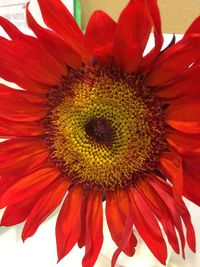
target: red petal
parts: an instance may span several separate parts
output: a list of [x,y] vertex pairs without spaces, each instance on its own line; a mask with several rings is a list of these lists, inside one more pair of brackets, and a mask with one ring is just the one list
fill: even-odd
[[18,139],[8,140],[1,143],[0,144],[0,175],[3,176],[7,176],[18,175],[26,172],[29,171],[38,166],[46,160],[47,160],[49,153],[45,145],[40,140],[36,140],[29,138],[27,139]]
[[6,65],[8,64],[1,64],[0,72],[0,76],[7,81],[15,83],[22,88],[26,89],[28,91],[35,93],[42,94],[42,95],[48,92],[50,88],[48,85],[43,84],[39,83],[28,77],[27,76],[27,75],[21,72],[15,68],[11,68]]
[[32,93],[23,90],[19,90],[11,88],[2,84],[0,84],[0,100],[11,102],[13,102],[13,99],[15,99],[15,101],[18,101],[26,103],[40,104],[41,105],[47,102],[47,98],[39,95],[36,95]]
[[6,227],[15,225],[20,223],[27,219],[28,216],[36,202],[36,200],[38,196],[34,197],[36,198],[31,198],[13,205],[7,207],[3,214],[1,221],[1,226],[6,226]]
[[[170,211],[162,198],[162,195],[159,195],[157,191],[155,191],[153,187],[148,183],[148,177],[146,180],[142,180],[137,184],[137,188],[147,204],[148,204],[152,211],[161,223],[165,232],[169,242],[176,253],[179,253],[179,244],[176,233],[175,228],[173,221],[171,217],[171,211]],[[153,179],[157,179],[154,176]]]
[[123,11],[120,16],[116,30],[116,35],[114,43],[114,52],[116,63],[127,72],[133,72],[138,68],[151,31],[151,27],[152,27],[151,23],[146,4],[143,1],[137,0],[135,1],[130,1],[127,7]]
[[164,238],[163,239],[162,233],[158,224],[151,210],[150,210],[145,202],[138,193],[137,190],[132,190],[132,196],[131,193],[129,194],[130,198],[130,207],[132,212],[133,222],[138,232],[149,248],[158,260],[163,264],[165,264],[167,256],[167,250]]
[[184,184],[184,196],[190,200],[191,201],[200,206],[200,196],[199,192],[200,182],[199,174],[200,170],[199,168],[200,164],[200,159],[199,154],[195,154],[191,155],[185,156],[183,158],[183,164]]
[[156,94],[158,97],[167,98],[175,98],[186,95],[198,95],[200,94],[199,90],[200,76],[199,77],[200,70],[200,66],[198,65],[193,67],[192,67],[187,70],[180,75],[178,80],[170,85],[159,88],[159,89],[156,93]]
[[184,38],[180,41],[166,50],[166,52],[159,56],[154,65],[147,79],[147,83],[151,86],[155,86],[162,85],[175,79],[179,77],[180,73],[191,67],[189,66],[200,58],[199,48],[200,50],[200,36],[196,35],[190,35],[186,38]]
[[75,68],[79,67],[81,63],[81,59],[79,55],[72,48],[57,35],[54,32],[47,29],[41,27],[35,20],[31,14],[28,9],[28,5],[27,4],[26,10],[27,22],[32,31],[34,32],[41,43],[46,49],[50,51],[51,54],[61,62],[65,62],[68,65],[74,68]]
[[161,22],[159,9],[157,4],[157,0],[152,0],[150,1],[146,0],[145,2],[148,12],[150,18],[152,22],[152,27],[153,25],[154,31],[155,47],[145,56],[142,62],[141,70],[148,70],[150,66],[151,66],[153,62],[157,57],[160,52],[161,49],[163,44],[163,39],[161,27]]
[[39,105],[26,102],[24,100],[20,99],[15,99],[15,98],[9,101],[7,101],[2,98],[1,100],[0,98],[0,118],[6,120],[22,122],[25,121],[29,122],[34,121],[40,120],[45,117],[46,113],[46,107],[43,105]]
[[42,135],[44,130],[42,126],[37,122],[17,122],[4,120],[0,119],[0,138],[7,138],[22,137],[26,137],[37,136]]
[[180,131],[187,133],[193,134],[200,133],[200,101],[199,97],[186,97],[173,102],[167,109],[166,117],[165,119],[168,124],[174,128]]
[[93,267],[96,261],[100,251],[103,241],[103,224],[102,203],[102,196],[101,192],[99,193],[95,192],[95,193],[90,192],[88,195],[86,213],[86,237],[85,242],[86,246],[85,255],[82,262],[83,267]]
[[80,236],[78,241],[78,245],[81,249],[84,245],[85,246],[86,230],[86,209],[87,205],[85,204],[87,204],[85,200],[82,204],[81,213],[81,227]]
[[188,211],[186,206],[184,203],[184,208],[182,212],[181,213],[182,219],[185,225],[186,229],[186,236],[188,245],[190,248],[194,253],[196,252],[196,248],[195,233],[194,228],[191,221],[191,217],[189,211]]
[[90,64],[90,56],[88,52],[83,45],[83,34],[72,15],[71,14],[60,0],[38,0],[43,18],[46,25],[61,36],[71,47],[75,49],[76,52],[80,53],[83,59],[86,64]]
[[176,227],[180,237],[182,249],[183,257],[185,257],[184,246],[185,248],[185,238],[181,219],[183,218],[185,224],[187,228],[187,235],[190,235],[190,238],[188,237],[190,248],[193,249],[195,248],[195,239],[194,235],[192,238],[193,227],[190,222],[191,221],[186,222],[188,219],[187,215],[188,211],[183,201],[181,207],[176,205],[172,197],[171,188],[167,183],[162,180],[157,178],[156,180],[149,180],[149,182],[164,200],[168,208],[171,212],[171,217]]
[[[113,240],[116,244],[119,247],[126,229],[126,225],[129,208],[128,206],[128,211],[126,207],[126,212],[124,209],[124,214],[122,214],[124,206],[127,206],[127,197],[120,198],[120,201],[117,201],[115,194],[111,193],[108,193],[106,197],[106,214],[108,226]],[[137,241],[135,237],[132,233],[129,241],[123,250],[123,252],[127,254],[128,256],[132,256],[134,255],[136,244],[137,246]],[[119,207],[119,202],[121,205],[121,207]]]
[[[25,58],[26,60],[26,66],[28,63],[28,66],[33,73],[33,79],[39,79],[38,82],[44,82],[45,78],[50,79],[51,75],[55,79],[53,76],[59,76],[61,71],[64,75],[65,71],[64,65],[62,66],[60,62],[56,61],[48,51],[41,46],[37,39],[31,36],[26,35],[22,33],[10,22],[3,18],[0,18],[0,24],[10,37],[14,41],[9,42],[5,39],[1,37],[1,43],[5,46],[11,46],[11,50],[18,51],[17,55],[21,53],[18,58],[22,60],[22,66]],[[34,67],[39,70],[37,77],[34,77],[34,71],[35,73]],[[11,53],[11,55],[17,58],[16,53]],[[46,77],[42,78],[43,73]],[[38,67],[38,62],[40,63]],[[40,75],[42,80],[40,80]],[[48,79],[47,85],[49,81],[51,83]],[[47,73],[45,70],[46,67]],[[32,74],[28,73],[30,75]]]
[[36,203],[34,207],[30,213],[26,222],[23,229],[22,236],[23,241],[34,234],[37,230],[40,224],[56,209],[61,202],[69,186],[69,180],[65,179],[60,179],[45,191],[43,192],[41,197],[34,203]]
[[160,162],[164,169],[162,169],[162,170],[167,178],[168,179],[172,182],[173,186],[173,192],[174,198],[177,202],[177,203],[181,205],[182,204],[183,184],[183,178],[182,161],[181,157],[177,154],[173,152],[169,152],[167,153],[163,153],[163,154],[160,159]]
[[[4,68],[10,69],[15,68],[20,72],[26,75],[32,79],[42,83],[50,85],[54,85],[58,83],[62,75],[65,75],[67,71],[65,66],[58,63],[35,39],[34,45],[25,42],[19,41],[12,41],[0,40],[0,59]],[[18,53],[14,52],[18,50]]]
[[184,37],[185,36],[186,36],[190,34],[196,33],[200,33],[200,16],[198,16],[193,22],[190,26],[185,33]]
[[56,235],[57,245],[58,261],[60,261],[64,256],[68,254],[70,250],[74,247],[75,243],[77,242],[80,235],[80,231],[81,227],[80,223],[81,213],[81,209],[83,201],[83,197],[82,194],[83,194],[81,186],[76,186],[71,189],[67,196],[59,213],[56,225]]
[[127,220],[125,228],[125,232],[123,233],[123,237],[119,245],[119,246],[113,255],[111,263],[111,266],[114,267],[121,252],[123,251],[131,236],[133,225],[133,221],[132,217],[130,213],[130,210],[129,213],[127,217]]
[[108,15],[104,12],[99,10],[100,11],[95,11],[90,18],[89,22],[87,26],[86,31],[84,38],[84,42],[87,48],[88,47],[89,48],[91,52],[99,62],[108,63],[111,61],[111,57],[113,56],[113,50],[112,52],[113,45],[113,41],[115,33],[116,25],[115,21]]
[[28,35],[22,33],[15,25],[5,18],[4,17],[0,17],[0,25],[5,31],[12,40],[23,40],[27,42],[31,42],[34,38]]
[[19,177],[18,181],[7,190],[3,195],[0,200],[0,207],[2,208],[6,206],[12,205],[25,200],[28,198],[33,196],[48,186],[58,177],[60,173],[52,167],[45,167],[34,170],[28,173],[23,176]]
[[167,139],[168,143],[180,153],[183,154],[187,154],[188,151],[200,152],[200,134],[187,134],[177,131],[172,131],[172,130],[167,133]]

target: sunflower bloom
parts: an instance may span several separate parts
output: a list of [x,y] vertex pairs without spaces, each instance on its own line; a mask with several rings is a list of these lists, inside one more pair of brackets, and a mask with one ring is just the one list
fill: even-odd
[[[0,24],[7,33],[10,39],[0,37],[0,73],[1,77],[20,86],[24,90],[18,90],[0,84],[0,137],[7,140],[0,144],[0,208],[6,208],[1,220],[1,226],[11,226],[25,221],[21,239],[25,240],[36,232],[39,226],[59,205],[63,201],[56,223],[56,234],[58,261],[67,255],[77,242],[80,247],[85,247],[85,255],[82,261],[82,267],[93,267],[100,252],[103,241],[103,216],[102,201],[105,200],[106,206],[105,212],[110,233],[118,248],[114,253],[111,265],[114,266],[121,251],[130,256],[134,256],[137,240],[132,230],[134,226],[150,250],[161,263],[165,264],[167,256],[166,241],[170,244],[174,251],[183,255],[186,241],[192,251],[195,251],[195,236],[189,213],[183,201],[183,196],[200,206],[200,180],[198,176],[200,168],[200,96],[199,91],[200,81],[199,68],[200,35],[198,31],[200,24],[200,17],[189,27],[182,40],[162,50],[163,39],[159,12],[156,0],[138,0],[130,1],[121,14],[117,23],[102,11],[96,11],[91,17],[84,35],[71,15],[60,0],[38,0],[43,18],[48,28],[44,28],[39,25],[26,7],[27,22],[36,37],[23,34],[10,22],[1,17]],[[152,30],[154,35],[155,47],[145,56],[144,51]],[[162,236],[164,231],[167,239]]]

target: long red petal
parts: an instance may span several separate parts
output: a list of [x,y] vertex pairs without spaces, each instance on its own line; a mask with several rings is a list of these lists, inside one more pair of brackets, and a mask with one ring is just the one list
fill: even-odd
[[[45,49],[41,46],[37,39],[34,39],[34,44],[18,40],[10,41],[1,38],[0,43],[0,59],[4,68],[16,68],[20,72],[25,74],[32,79],[45,84],[52,85],[57,84],[60,79],[62,75],[66,74],[66,68],[64,64],[62,65]],[[14,52],[18,50],[18,53]]]
[[[169,242],[176,253],[179,253],[179,244],[173,221],[171,217],[171,213],[167,206],[162,198],[162,195],[157,194],[159,193],[148,183],[149,176],[147,179],[142,180],[141,179],[137,185],[137,191],[138,189],[145,201],[151,209],[152,211],[161,223],[165,232]],[[152,178],[155,179],[155,177]]]
[[15,101],[18,101],[26,103],[30,103],[43,105],[47,102],[47,98],[43,96],[34,94],[33,93],[22,90],[14,89],[9,87],[2,84],[0,84],[0,100],[3,101],[13,102],[13,99],[15,99]]
[[103,63],[107,63],[111,62],[113,55],[113,42],[115,34],[116,24],[116,22],[108,15],[104,12],[100,10],[99,11],[95,11],[90,18],[90,19],[87,26],[86,31],[84,38],[84,44],[89,48],[91,52],[99,62]]
[[17,122],[5,120],[0,119],[0,138],[5,138],[24,137],[39,136],[43,134],[44,130],[42,125],[41,125],[37,122]]
[[144,1],[138,0],[134,1],[130,1],[126,8],[122,12],[119,19],[116,30],[116,34],[114,42],[114,50],[115,60],[117,64],[127,72],[132,72],[136,70],[141,62],[143,53],[147,43],[151,30],[152,25],[150,19],[147,8]]
[[43,46],[53,54],[55,58],[57,58],[60,62],[64,62],[68,65],[74,68],[75,68],[79,67],[81,63],[81,59],[79,55],[72,48],[57,35],[54,32],[47,29],[41,27],[35,20],[31,14],[28,9],[28,5],[27,4],[26,10],[27,22],[32,31],[36,34],[37,38],[38,38]]
[[200,113],[199,96],[193,97],[186,97],[176,101],[173,101],[172,105],[170,105],[167,109],[165,120],[169,125],[176,129],[185,133],[193,134],[197,134],[200,133]]
[[181,206],[181,207],[176,205],[172,197],[172,191],[170,185],[165,182],[157,177],[157,179],[150,179],[149,182],[159,194],[164,199],[165,203],[170,211],[170,215],[179,234],[182,248],[183,257],[185,257],[185,251],[184,253],[185,243],[185,237],[183,229],[182,221],[182,217],[187,228],[187,235],[190,235],[190,237],[186,237],[189,239],[189,243],[191,250],[195,249],[195,236],[192,237],[193,227],[190,221],[186,222],[189,218],[187,214],[188,214],[187,208],[185,206],[184,201]]
[[190,200],[191,201],[198,205],[200,205],[200,196],[199,192],[200,180],[199,175],[198,175],[200,171],[200,161],[199,154],[194,153],[191,155],[184,155],[183,158],[183,165],[184,185],[184,196]]
[[177,202],[178,204],[182,205],[183,184],[183,176],[182,161],[181,157],[177,154],[173,152],[166,152],[168,153],[163,153],[163,154],[160,159],[160,162],[163,167],[162,171],[163,171],[165,176],[172,182],[173,186],[173,192],[174,198]]
[[73,247],[78,240],[78,239],[80,235],[81,224],[80,226],[81,210],[82,204],[84,200],[82,194],[83,194],[81,186],[77,186],[73,188],[72,188],[68,194],[59,213],[56,225],[56,235],[57,247],[58,261],[59,261],[65,256],[66,256]]
[[17,99],[12,99],[8,102],[5,98],[1,98],[3,99],[0,99],[0,118],[5,120],[23,122],[27,122],[36,121],[40,120],[45,117],[47,110],[47,108],[43,105],[28,103],[21,99],[17,101]]
[[100,251],[103,241],[103,224],[102,203],[102,196],[101,192],[97,193],[98,192],[96,192],[88,194],[87,202],[86,215],[86,237],[85,244],[86,248],[85,255],[82,262],[83,267],[93,267],[96,261]]
[[144,71],[149,69],[149,68],[155,60],[159,54],[163,44],[163,38],[161,26],[161,21],[160,14],[157,2],[157,0],[153,0],[149,1],[150,0],[145,0],[145,2],[148,12],[150,18],[152,23],[153,30],[155,42],[155,47],[143,58],[140,69]]
[[172,83],[172,84],[159,88],[156,94],[159,97],[170,99],[171,98],[175,98],[187,95],[199,95],[200,93],[199,89],[200,77],[199,75],[200,71],[200,67],[199,65],[195,65],[197,66],[194,66],[185,71],[186,72],[181,73],[177,81]]
[[[119,203],[121,203],[121,205],[125,206],[127,202],[127,197],[124,202],[124,198],[121,198],[120,201],[117,201],[114,193],[108,193],[106,197],[106,216],[109,229],[113,240],[116,244],[119,247],[126,229],[126,223],[129,210],[130,209],[123,210],[124,214],[122,214],[122,207],[119,207]],[[137,244],[137,241],[135,237],[132,233],[129,241],[123,250],[124,254],[125,253],[129,256],[133,256],[135,251],[135,248]],[[118,197],[119,199],[119,195],[118,193]]]
[[4,64],[1,64],[0,73],[1,78],[2,78],[10,82],[15,83],[20,87],[27,90],[28,91],[39,94],[44,95],[49,91],[50,87],[49,85],[39,83],[35,81],[22,72],[15,68],[10,68],[4,61]]
[[47,160],[49,153],[47,149],[45,144],[39,140],[30,138],[26,139],[20,138],[16,138],[18,139],[8,140],[0,143],[0,176],[4,177],[5,176],[9,176],[23,174],[29,171],[43,163],[43,162]]
[[147,206],[147,205],[137,192],[137,190],[132,190],[132,195],[131,193],[129,194],[131,211],[132,211],[133,222],[138,232],[141,236],[149,248],[158,260],[163,264],[165,264],[167,256],[167,251],[166,244],[159,226],[152,212]]
[[46,188],[60,175],[59,171],[55,170],[53,167],[45,166],[45,167],[34,170],[23,176],[19,177],[19,180],[15,183],[1,196],[0,203],[0,207],[2,208],[11,205],[15,204],[35,195],[36,194],[42,190]]
[[178,131],[174,131],[170,130],[167,134],[167,140],[170,145],[178,151],[178,153],[183,154],[187,154],[188,151],[192,151],[200,153],[200,134],[186,134]]
[[43,193],[41,197],[37,200],[35,205],[28,217],[28,218],[25,223],[22,234],[22,239],[24,240],[33,235],[37,230],[40,224],[56,209],[61,202],[69,186],[69,180],[65,179],[60,179],[45,191]]
[[15,225],[20,223],[26,220],[28,216],[35,204],[38,196],[34,197],[36,198],[31,198],[26,200],[10,206],[6,208],[1,219],[1,226],[6,226],[6,227]]
[[[73,48],[74,48],[77,53],[80,53],[83,60],[86,64],[90,64],[90,56],[83,44],[83,34],[72,15],[70,13],[65,6],[60,0],[38,0],[38,1],[44,21],[49,28],[50,28],[58,34]],[[59,13],[59,16],[55,15]]]
[[194,35],[190,35],[184,38],[180,41],[166,50],[166,52],[159,56],[154,65],[147,78],[148,85],[153,86],[163,85],[178,78],[181,72],[182,72],[189,68],[195,61],[199,60],[200,56],[199,50],[200,48],[200,36]]

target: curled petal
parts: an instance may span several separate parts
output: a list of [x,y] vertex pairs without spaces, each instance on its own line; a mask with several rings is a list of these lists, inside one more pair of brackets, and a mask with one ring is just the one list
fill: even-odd
[[[106,214],[108,226],[111,234],[112,238],[118,247],[119,247],[124,234],[126,230],[126,222],[128,221],[128,217],[129,207],[127,204],[127,197],[120,197],[119,194],[109,193],[106,198]],[[125,253],[129,256],[133,256],[135,252],[135,248],[137,244],[137,241],[132,232],[131,235],[126,245],[123,250],[124,254]],[[120,202],[121,206],[119,208],[119,204]]]

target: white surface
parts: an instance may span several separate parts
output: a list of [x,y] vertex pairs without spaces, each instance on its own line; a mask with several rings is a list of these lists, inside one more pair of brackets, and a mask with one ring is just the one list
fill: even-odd
[[[25,4],[30,1],[30,11],[31,9],[33,15],[37,18],[37,22],[43,26],[45,26],[41,15],[37,1],[38,0],[0,0],[0,15],[8,19],[18,27],[20,27],[21,31],[22,31],[28,34],[33,34],[27,26],[25,20],[26,17],[25,12]],[[73,0],[61,0],[67,7],[69,11],[73,14],[74,7]],[[0,32],[2,35],[3,30],[1,30]]]
[[[56,247],[54,230],[56,218],[56,211],[53,216],[42,225],[40,227],[35,235],[23,243],[20,238],[20,234],[22,229],[23,224],[10,228],[0,227],[0,264],[4,267],[18,266],[23,267],[33,267],[37,266],[48,267],[82,267],[81,260],[84,254],[84,249],[80,250],[77,246],[57,265]],[[186,250],[187,253],[186,260],[182,260],[180,256],[173,253],[168,263],[167,267],[199,267],[200,263],[200,236],[199,228],[200,222],[200,208],[193,204],[191,204],[190,209],[197,236],[197,253],[194,254]],[[148,250],[140,238],[139,239],[140,241],[134,257],[130,258],[126,256],[122,253],[119,258],[117,267],[162,267]],[[105,240],[102,253],[94,267],[110,267],[110,262],[112,255],[116,248],[115,244],[112,241],[106,228],[104,230],[105,236]]]

